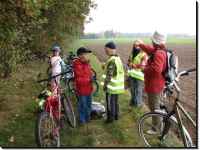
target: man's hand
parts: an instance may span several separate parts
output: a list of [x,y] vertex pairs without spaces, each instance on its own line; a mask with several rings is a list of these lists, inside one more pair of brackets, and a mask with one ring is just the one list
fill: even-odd
[[144,44],[144,43],[141,39],[137,39],[134,44],[137,46],[139,46],[139,44]]
[[131,63],[128,64],[129,68],[137,68],[137,66],[135,64]]
[[137,65],[133,64],[132,63],[132,68],[135,69],[137,68]]

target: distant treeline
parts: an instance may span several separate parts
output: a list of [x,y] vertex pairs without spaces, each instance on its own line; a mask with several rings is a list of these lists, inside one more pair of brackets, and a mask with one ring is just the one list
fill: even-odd
[[[124,33],[116,32],[112,30],[108,30],[103,32],[97,33],[86,33],[80,37],[83,39],[94,39],[109,38],[127,38],[131,37],[129,38],[142,37],[140,38],[144,37],[148,37],[152,36],[152,33]],[[168,35],[172,37],[183,38],[193,38],[195,37],[190,35],[184,34],[170,34]]]

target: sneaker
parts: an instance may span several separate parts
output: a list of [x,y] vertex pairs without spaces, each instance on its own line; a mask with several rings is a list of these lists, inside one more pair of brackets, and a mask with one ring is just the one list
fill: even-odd
[[146,132],[146,133],[150,135],[154,135],[159,133],[155,130],[151,129]]

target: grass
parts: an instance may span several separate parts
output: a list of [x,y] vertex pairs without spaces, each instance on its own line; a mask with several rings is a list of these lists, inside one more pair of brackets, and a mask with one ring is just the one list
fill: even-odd
[[[36,106],[35,99],[39,93],[43,89],[40,85],[36,83],[38,73],[42,73],[44,74],[47,67],[47,62],[40,62],[33,62],[20,67],[18,72],[14,73],[10,79],[4,80],[0,80],[0,140],[0,146],[5,147],[37,147],[35,140],[35,126],[37,113],[36,112]],[[137,122],[140,116],[144,113],[144,109],[135,108],[129,109],[129,98],[130,96],[127,90],[126,93],[120,96],[119,100],[120,108],[120,119],[112,124],[105,124],[103,119],[93,120],[86,126],[81,126],[74,129],[67,126],[60,132],[62,133],[61,142],[63,147],[144,147],[144,145],[138,134],[137,127]],[[90,58],[92,67],[97,71],[99,81],[101,78],[102,71],[100,62],[95,55],[91,54]],[[96,43],[97,41],[82,40],[74,43],[72,50],[76,50],[78,47],[86,45],[93,42]],[[99,94],[92,100],[99,101],[105,104],[105,95],[101,87]],[[126,42],[131,40],[125,40],[117,39],[120,41]],[[106,41],[100,40],[101,43]],[[43,74],[43,78],[46,76]]]
[[[109,41],[113,41],[117,43],[124,44],[131,43],[138,38],[112,38],[106,39],[107,38],[103,38],[101,39],[83,39],[80,41],[83,45],[92,44],[104,44]],[[180,38],[172,37],[168,37],[167,40],[167,44],[190,44],[195,45],[196,43],[196,39],[190,38]],[[147,38],[140,38],[138,39],[142,39],[145,43],[151,43],[151,39],[149,37]]]
[[[36,82],[38,73],[45,73],[47,66],[46,62],[40,62],[33,62],[20,67],[18,72],[14,73],[10,79],[0,81],[0,109],[1,107],[0,116],[0,145],[3,147],[37,147],[35,140],[35,126],[37,113],[36,112],[36,106],[35,99],[39,93],[43,88]],[[122,95],[120,98],[120,120],[112,124],[105,124],[103,119],[93,120],[85,127],[78,127],[74,129],[67,126],[62,130],[62,146],[67,147],[131,147],[140,147],[144,146],[142,141],[138,140],[137,125],[137,119],[133,116],[138,116],[137,111],[129,111],[128,108],[129,97],[127,91],[126,96]],[[96,71],[98,75],[98,79],[100,79],[102,73],[101,64],[97,58],[97,57],[91,54],[91,65]],[[101,88],[98,96],[94,97],[93,100],[98,101],[105,103],[105,95]],[[43,74],[43,79],[45,76]]]

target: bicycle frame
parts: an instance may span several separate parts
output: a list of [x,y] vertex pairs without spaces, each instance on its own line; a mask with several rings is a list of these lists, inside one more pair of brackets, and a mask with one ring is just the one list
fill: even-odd
[[195,122],[183,107],[180,103],[179,96],[180,98],[180,91],[181,91],[177,84],[176,83],[175,81],[174,85],[178,95],[177,94],[177,98],[175,100],[174,108],[172,112],[173,114],[173,111],[175,115],[178,123],[178,125],[180,129],[182,137],[183,142],[185,147],[186,147],[190,146],[188,145],[186,140],[186,136],[184,132],[185,129],[184,128],[183,122],[181,116],[180,112],[182,112],[182,113],[189,121],[193,126],[195,128],[196,128],[196,124]]

